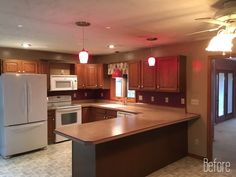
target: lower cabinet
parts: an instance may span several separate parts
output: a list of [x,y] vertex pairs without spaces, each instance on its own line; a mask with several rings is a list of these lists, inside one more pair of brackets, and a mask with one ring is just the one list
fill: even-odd
[[55,132],[54,134],[55,126],[55,110],[48,110],[48,144],[56,143],[55,142]]
[[101,108],[89,107],[85,107],[83,108],[82,109],[82,123],[92,122],[102,120],[113,118],[116,118],[117,116],[117,111],[113,110],[105,109]]

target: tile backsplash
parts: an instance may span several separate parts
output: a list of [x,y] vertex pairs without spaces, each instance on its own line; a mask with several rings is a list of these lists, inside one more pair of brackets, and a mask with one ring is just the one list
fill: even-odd
[[180,107],[184,108],[186,105],[186,97],[185,93],[172,93],[166,92],[160,93],[162,92],[144,91],[136,91],[136,102],[142,103],[146,103],[159,105],[166,106],[176,107]]
[[80,90],[72,91],[48,91],[48,96],[65,95],[71,95],[71,96],[73,100],[77,100],[94,99],[110,99],[110,90],[108,89],[78,89]]

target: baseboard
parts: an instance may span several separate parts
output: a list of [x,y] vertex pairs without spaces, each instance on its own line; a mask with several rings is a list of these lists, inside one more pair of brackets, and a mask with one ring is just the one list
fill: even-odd
[[203,160],[205,158],[207,157],[200,156],[195,154],[189,153],[188,152],[188,156],[196,159]]

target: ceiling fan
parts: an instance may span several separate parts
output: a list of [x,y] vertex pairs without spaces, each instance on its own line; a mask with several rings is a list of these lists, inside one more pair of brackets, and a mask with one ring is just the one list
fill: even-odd
[[198,21],[214,24],[219,26],[218,27],[206,30],[199,31],[188,34],[189,35],[199,34],[201,33],[208,32],[217,31],[223,28],[228,32],[231,33],[235,33],[236,31],[236,1],[234,0],[225,0],[223,1],[221,0],[219,1],[213,5],[213,7],[218,8],[220,8],[219,9],[213,17],[200,18],[194,19]]

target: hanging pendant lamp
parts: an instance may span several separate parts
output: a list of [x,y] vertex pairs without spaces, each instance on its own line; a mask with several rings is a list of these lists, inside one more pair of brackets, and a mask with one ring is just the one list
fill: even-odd
[[[156,60],[156,58],[154,56],[150,56],[148,59],[148,62],[149,66],[155,66]],[[158,39],[155,37],[150,37],[152,38],[147,38],[148,41],[155,41]],[[152,46],[151,48],[151,55],[152,55]]]
[[76,22],[76,25],[80,27],[82,27],[83,37],[83,48],[79,53],[79,59],[81,64],[85,64],[88,63],[89,55],[88,51],[84,49],[84,27],[86,27],[90,26],[90,23],[85,21],[80,21]]
[[121,78],[122,77],[122,73],[121,70],[116,66],[118,65],[116,65],[114,70],[112,74],[112,78]]

